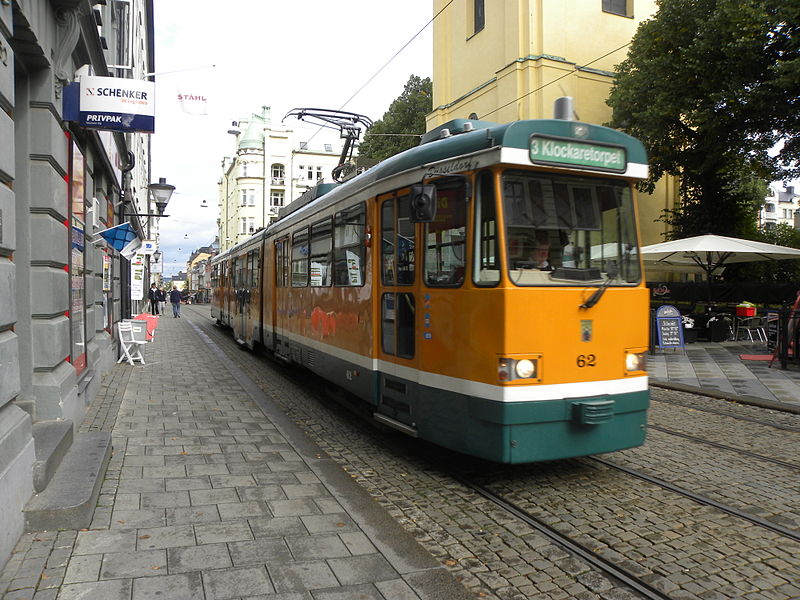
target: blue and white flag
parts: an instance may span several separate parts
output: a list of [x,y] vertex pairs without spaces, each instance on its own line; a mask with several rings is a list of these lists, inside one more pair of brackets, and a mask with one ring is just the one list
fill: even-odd
[[98,234],[106,240],[111,247],[115,249],[128,260],[135,254],[138,248],[142,245],[142,241],[133,229],[130,223],[126,223],[98,232]]

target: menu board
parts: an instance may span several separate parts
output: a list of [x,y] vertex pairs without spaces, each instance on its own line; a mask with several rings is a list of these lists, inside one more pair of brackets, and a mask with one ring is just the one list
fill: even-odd
[[674,306],[665,305],[658,308],[655,315],[656,324],[657,342],[656,346],[662,348],[683,348],[684,344],[682,319],[680,313]]

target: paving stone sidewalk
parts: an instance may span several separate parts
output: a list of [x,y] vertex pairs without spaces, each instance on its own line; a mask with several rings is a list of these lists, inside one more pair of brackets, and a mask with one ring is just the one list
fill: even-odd
[[113,452],[90,529],[24,534],[0,577],[0,597],[10,600],[153,600],[264,598],[276,600],[369,600],[456,599],[473,597],[374,501],[275,407],[192,323],[191,315],[181,319],[161,318],[154,342],[145,347],[146,366],[119,365],[105,378],[101,392],[87,411],[81,431],[112,430]]
[[652,383],[674,384],[703,391],[711,391],[736,398],[763,400],[778,406],[795,410],[800,409],[800,371],[793,365],[787,370],[779,370],[777,361],[771,368],[768,360],[743,360],[740,356],[765,355],[770,354],[764,345],[730,342],[686,344],[685,350],[663,350],[647,357],[647,367]]

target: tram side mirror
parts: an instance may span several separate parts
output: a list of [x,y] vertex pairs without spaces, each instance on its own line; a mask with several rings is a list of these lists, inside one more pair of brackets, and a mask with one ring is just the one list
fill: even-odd
[[418,184],[412,186],[410,204],[411,222],[416,223],[426,223],[433,222],[436,215],[437,197],[436,186],[431,184]]

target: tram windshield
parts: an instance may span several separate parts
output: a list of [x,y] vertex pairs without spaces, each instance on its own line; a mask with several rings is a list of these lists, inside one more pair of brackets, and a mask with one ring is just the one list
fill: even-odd
[[578,282],[589,285],[636,285],[641,277],[632,194],[628,182],[609,179],[558,175],[509,170],[502,175],[503,202],[509,278],[517,285],[574,285]]

